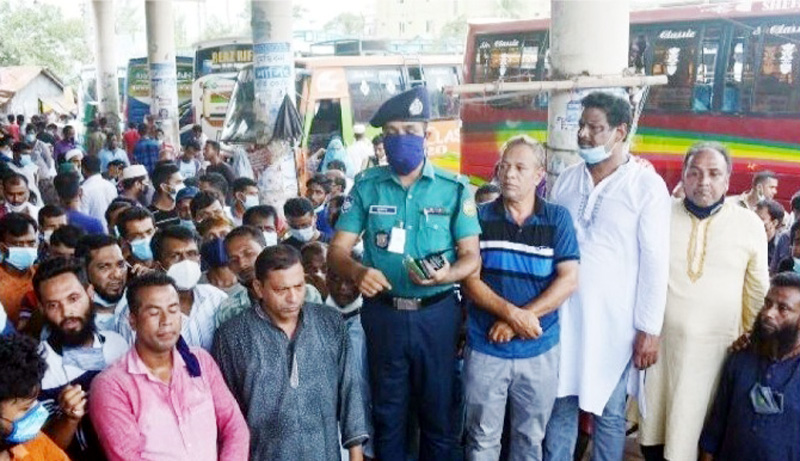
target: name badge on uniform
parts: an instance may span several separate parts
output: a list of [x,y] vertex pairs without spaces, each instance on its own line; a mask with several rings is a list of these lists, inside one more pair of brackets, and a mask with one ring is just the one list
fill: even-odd
[[386,215],[397,215],[397,206],[371,205],[369,209],[369,214]]
[[400,254],[404,254],[405,250],[406,234],[406,230],[401,227],[393,227],[391,231],[389,242],[388,251],[394,253]]

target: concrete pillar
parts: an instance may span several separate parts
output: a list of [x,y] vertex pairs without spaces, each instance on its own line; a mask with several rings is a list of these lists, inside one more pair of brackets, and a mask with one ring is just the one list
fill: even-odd
[[113,127],[115,131],[119,131],[120,110],[119,89],[117,75],[114,0],[92,0],[94,13],[96,38],[96,88],[100,114],[108,119],[108,127]]
[[298,170],[292,145],[286,141],[273,139],[273,132],[279,109],[285,95],[289,95],[293,103],[295,99],[294,82],[294,61],[291,47],[292,39],[292,14],[293,0],[252,0],[252,17],[254,77],[255,99],[253,103],[256,119],[257,146],[252,155],[257,157],[253,163],[267,165],[260,174],[259,185],[262,203],[270,204],[281,210],[286,199],[298,195]]
[[[562,80],[583,74],[594,75],[620,75],[627,66],[629,42],[629,0],[551,0],[550,59],[553,80]],[[582,110],[580,100],[593,90],[575,90],[571,91],[554,91],[550,93],[548,116],[548,184],[568,166],[578,161],[577,148],[577,137],[578,123]]]
[[148,62],[150,75],[151,95],[150,111],[157,123],[163,129],[166,141],[174,145],[179,144],[177,76],[174,36],[174,22],[172,0],[145,0],[145,6],[147,39],[148,47]]

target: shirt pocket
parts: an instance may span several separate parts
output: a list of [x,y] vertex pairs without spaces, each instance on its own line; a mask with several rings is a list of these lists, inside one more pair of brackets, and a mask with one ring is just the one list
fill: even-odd
[[372,213],[368,214],[367,221],[365,244],[370,246],[379,250],[387,250],[392,228],[399,224],[398,214],[380,214]]
[[421,218],[417,242],[417,246],[420,252],[420,257],[425,257],[433,253],[439,253],[453,248],[452,239],[452,235],[450,227],[451,223],[451,215],[437,215],[429,214]]

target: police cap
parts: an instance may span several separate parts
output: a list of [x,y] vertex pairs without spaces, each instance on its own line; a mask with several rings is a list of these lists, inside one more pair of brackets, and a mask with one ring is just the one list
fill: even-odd
[[384,102],[370,120],[370,124],[374,127],[381,127],[391,121],[416,121],[425,122],[430,119],[430,102],[427,88],[423,86],[418,86],[399,94]]

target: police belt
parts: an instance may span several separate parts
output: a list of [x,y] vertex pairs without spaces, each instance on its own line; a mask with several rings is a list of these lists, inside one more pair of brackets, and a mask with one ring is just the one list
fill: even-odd
[[437,294],[423,298],[411,298],[397,297],[386,294],[380,294],[373,298],[374,300],[391,306],[398,310],[405,311],[416,311],[422,308],[430,306],[454,295],[454,291],[450,289]]

